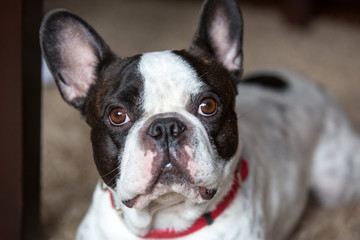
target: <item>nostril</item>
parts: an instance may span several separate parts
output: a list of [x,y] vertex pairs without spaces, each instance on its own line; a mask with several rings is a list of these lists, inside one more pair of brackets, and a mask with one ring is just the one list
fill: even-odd
[[157,137],[161,137],[163,134],[163,130],[161,125],[153,124],[148,128],[147,133],[147,134],[151,136],[152,137],[156,138]]
[[152,134],[153,137],[158,137],[162,135],[163,131],[161,126],[157,126],[153,129]]
[[185,126],[180,122],[178,123],[174,123],[170,128],[170,133],[174,136],[178,136],[183,132],[185,131]]

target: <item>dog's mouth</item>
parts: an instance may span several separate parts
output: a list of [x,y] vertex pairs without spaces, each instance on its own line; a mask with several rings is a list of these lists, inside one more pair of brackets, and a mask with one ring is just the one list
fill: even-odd
[[154,181],[150,186],[148,190],[145,194],[140,194],[133,198],[128,200],[122,201],[124,205],[130,208],[142,209],[148,206],[152,202],[164,205],[175,205],[188,199],[196,203],[202,203],[213,198],[217,192],[217,188],[208,188],[201,186],[196,186],[192,178],[178,168],[170,163],[164,166],[157,176]]

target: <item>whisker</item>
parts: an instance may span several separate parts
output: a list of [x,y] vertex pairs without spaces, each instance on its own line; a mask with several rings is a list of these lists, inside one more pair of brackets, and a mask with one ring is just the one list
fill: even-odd
[[203,73],[203,74],[199,76],[200,79],[204,76],[208,74],[208,72],[207,72]]
[[114,171],[118,170],[118,167],[115,168],[106,174],[104,175],[100,175],[102,178],[107,176],[114,172]]

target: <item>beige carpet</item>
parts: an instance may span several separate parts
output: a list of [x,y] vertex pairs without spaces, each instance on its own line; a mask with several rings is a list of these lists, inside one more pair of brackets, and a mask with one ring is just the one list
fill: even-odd
[[[244,50],[245,54],[245,73],[266,66],[283,67],[302,72],[327,88],[342,104],[357,128],[360,129],[360,29],[359,25],[343,22],[328,15],[317,17],[306,30],[295,29],[287,25],[282,16],[276,9],[262,8],[247,4],[242,6],[245,22]],[[77,112],[65,104],[54,87],[47,87],[43,93],[43,131],[42,140],[43,144],[42,185],[42,215],[44,239],[64,240],[74,239],[76,228],[87,209],[91,199],[92,192],[98,178],[92,158],[89,136],[89,129]],[[45,0],[45,10],[57,7],[67,8],[78,14],[92,24],[115,51],[123,57],[147,51],[186,48],[191,40],[196,24],[201,1],[139,0],[135,1],[125,0],[102,1],[88,0],[77,1],[65,0]],[[291,239],[326,239],[351,240],[360,239],[360,203],[338,209],[322,209],[312,203]]]

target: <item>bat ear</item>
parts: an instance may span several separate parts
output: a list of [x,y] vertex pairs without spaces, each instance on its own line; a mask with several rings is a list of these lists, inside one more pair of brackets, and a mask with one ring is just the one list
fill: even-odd
[[112,54],[110,49],[102,39],[95,31],[92,27],[79,17],[66,10],[58,9],[49,12],[45,17],[42,23],[40,31],[40,42],[43,56],[56,82],[62,96],[65,101],[81,111],[83,114],[84,108],[84,103],[89,91],[90,87],[96,83],[97,79],[97,74],[100,64]]
[[233,77],[234,82],[237,84],[240,80],[242,73],[243,58],[242,49],[243,27],[243,22],[241,13],[238,5],[235,0],[207,0],[203,5],[197,31],[195,34],[191,48],[199,48],[206,52],[216,59],[222,66],[230,72]]

